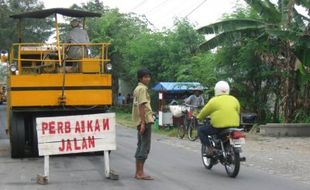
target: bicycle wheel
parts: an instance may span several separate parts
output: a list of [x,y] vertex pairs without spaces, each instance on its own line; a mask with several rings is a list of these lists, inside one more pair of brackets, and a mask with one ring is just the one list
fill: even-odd
[[184,124],[180,124],[177,128],[177,137],[181,139],[183,139],[185,135],[185,128]]
[[198,132],[197,128],[198,130],[197,124],[195,120],[196,119],[191,119],[191,120],[188,127],[188,136],[189,140],[194,141],[198,138]]

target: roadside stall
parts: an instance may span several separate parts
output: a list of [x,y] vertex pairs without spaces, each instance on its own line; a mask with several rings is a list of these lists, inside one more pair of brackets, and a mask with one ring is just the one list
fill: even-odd
[[157,92],[158,92],[158,124],[160,128],[174,126],[176,122],[176,118],[174,118],[169,108],[169,105],[174,105],[172,104],[180,105],[184,103],[184,99],[188,97],[192,94],[193,94],[193,90],[199,88],[203,88],[203,86],[198,82],[158,82],[160,83],[156,83],[152,89]]

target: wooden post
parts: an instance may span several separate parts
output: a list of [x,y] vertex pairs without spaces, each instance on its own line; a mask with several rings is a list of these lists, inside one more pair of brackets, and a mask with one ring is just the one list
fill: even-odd
[[[104,151],[104,156],[105,174],[108,179],[118,180],[118,175],[110,169],[109,152],[111,150],[116,150],[115,117],[115,113],[100,113],[96,114],[52,117],[40,117],[36,118],[36,124],[38,143],[39,156],[44,156],[44,175],[37,175],[37,183],[39,184],[46,185],[49,179],[49,155],[56,155],[91,152]],[[63,132],[58,131],[54,133],[50,133],[51,122],[60,123],[67,128],[72,129],[69,133],[63,134]],[[90,120],[96,122],[96,127],[92,128],[93,133],[81,130],[81,123],[85,123]],[[69,145],[71,148],[67,149]],[[74,127],[74,131],[72,127]]]
[[110,178],[110,173],[112,172],[110,172],[109,157],[109,151],[104,151],[104,158],[105,172],[106,178]]
[[49,155],[44,155],[44,173],[43,177],[42,175],[37,175],[37,183],[41,185],[46,185],[48,184],[49,172]]
[[49,176],[49,155],[45,155],[44,158],[44,175],[48,180]]
[[163,91],[159,91],[158,97],[159,99],[159,104],[158,119],[158,124],[159,128],[163,127],[164,120],[163,119],[164,103],[164,96],[163,98],[164,94]]

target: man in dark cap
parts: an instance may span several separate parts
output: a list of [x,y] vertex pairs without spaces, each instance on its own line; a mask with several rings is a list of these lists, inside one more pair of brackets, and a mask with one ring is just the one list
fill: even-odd
[[153,114],[150,102],[150,97],[148,91],[148,87],[147,87],[150,82],[151,78],[151,72],[147,69],[140,69],[137,73],[138,81],[138,85],[135,89],[133,93],[133,100],[132,117],[136,127],[138,131],[138,140],[137,149],[135,154],[136,162],[136,169],[135,178],[141,180],[152,180],[153,178],[149,176],[144,173],[144,163],[147,158],[150,151],[151,143],[151,127],[154,122]]
[[[66,42],[69,43],[89,43],[89,37],[86,31],[87,30],[82,29],[80,20],[76,19],[73,19],[70,23],[72,29],[68,34],[66,38]],[[87,56],[88,55],[87,48],[86,46],[77,45],[71,46],[70,45],[67,53],[68,58],[71,59],[80,59]]]

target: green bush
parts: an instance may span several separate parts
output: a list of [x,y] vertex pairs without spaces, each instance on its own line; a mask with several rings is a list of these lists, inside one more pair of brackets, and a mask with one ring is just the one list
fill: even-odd
[[113,106],[110,108],[110,112],[117,112],[126,113],[130,113],[131,115],[132,109],[132,104],[124,104],[126,105],[117,106]]
[[307,110],[303,109],[299,109],[295,114],[293,122],[298,123],[310,123],[310,116],[308,112],[307,114]]

